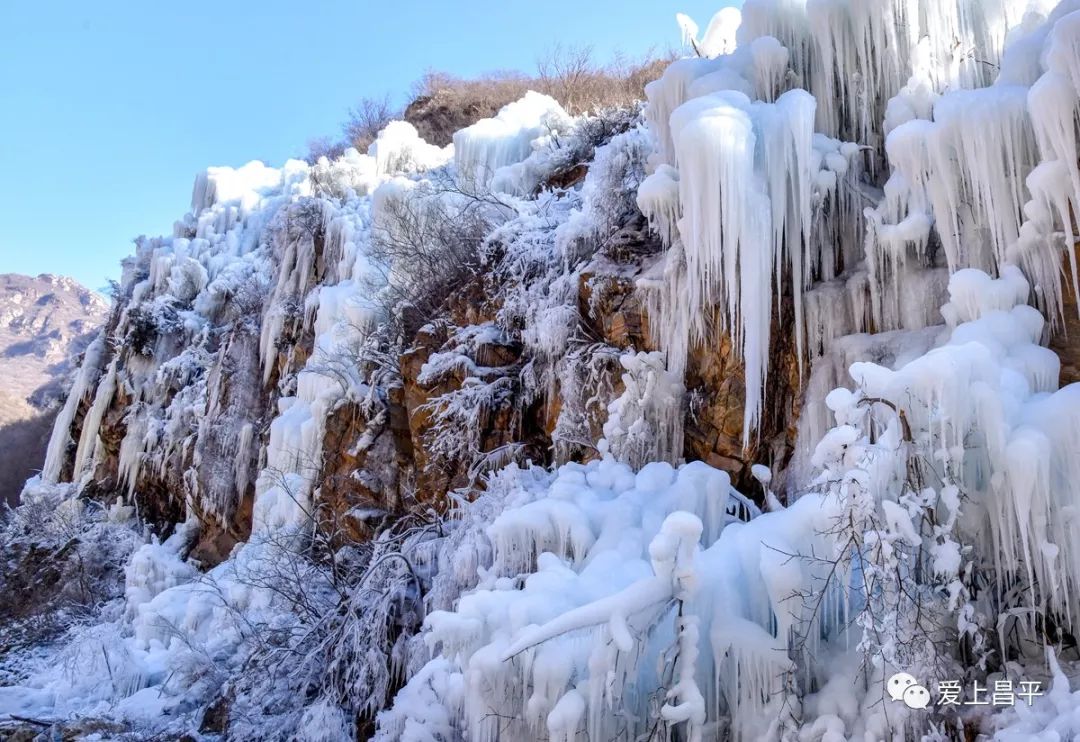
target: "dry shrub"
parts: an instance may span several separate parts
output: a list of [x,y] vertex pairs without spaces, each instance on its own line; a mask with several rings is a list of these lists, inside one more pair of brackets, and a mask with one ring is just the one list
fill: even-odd
[[411,102],[404,112],[405,119],[414,125],[426,141],[442,146],[450,142],[454,132],[483,118],[493,116],[501,107],[522,97],[526,91],[533,90],[552,96],[570,113],[575,115],[606,109],[631,107],[644,97],[644,85],[659,76],[672,57],[649,54],[637,60],[620,54],[607,64],[596,63],[591,47],[555,45],[537,61],[536,75],[531,76],[511,71],[493,72],[471,80],[460,79],[442,72],[430,71],[414,86]]
[[324,155],[332,159],[351,145],[364,153],[380,129],[392,120],[400,117],[413,124],[427,142],[441,146],[451,143],[454,132],[497,113],[500,108],[520,98],[530,89],[553,96],[571,115],[615,108],[629,108],[644,97],[644,85],[659,77],[673,55],[650,52],[639,59],[618,54],[607,64],[597,63],[591,47],[558,45],[552,46],[539,60],[533,75],[511,70],[493,71],[472,79],[462,79],[444,72],[429,70],[413,86],[409,96],[411,101],[402,112],[395,110],[388,97],[363,99],[351,110],[343,128],[343,138],[339,141],[326,138],[309,140],[307,158],[310,163]]

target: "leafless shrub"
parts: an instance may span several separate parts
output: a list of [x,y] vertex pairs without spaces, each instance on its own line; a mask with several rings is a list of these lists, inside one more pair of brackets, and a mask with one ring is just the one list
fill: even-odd
[[47,487],[36,487],[23,504],[0,513],[0,552],[5,555],[5,567],[0,572],[0,593],[6,597],[0,604],[0,685],[4,679],[3,659],[7,652],[48,641],[74,626],[95,621],[104,605],[124,593],[124,563],[142,540],[130,522],[114,522],[102,506],[92,501],[65,500],[71,491],[58,489],[43,492]]
[[587,99],[596,95],[590,84],[599,72],[593,60],[591,47],[565,46],[561,44],[555,44],[537,61],[537,78],[543,91],[556,98],[570,112],[580,110]]
[[392,121],[401,117],[401,112],[393,106],[388,95],[379,98],[373,97],[364,97],[350,110],[342,128],[342,137],[339,141],[327,136],[310,139],[307,144],[307,152],[303,158],[312,165],[325,155],[331,161],[341,156],[347,148],[352,147],[364,154],[376,138],[379,131]]
[[673,57],[672,53],[658,54],[653,49],[638,59],[619,53],[606,64],[597,62],[591,47],[555,44],[538,59],[534,75],[512,70],[496,70],[468,80],[431,69],[414,83],[409,93],[410,102],[403,111],[397,110],[388,97],[363,99],[351,110],[343,126],[342,140],[325,137],[309,140],[305,157],[312,164],[322,156],[334,159],[351,146],[364,153],[380,130],[393,119],[402,118],[415,126],[421,137],[430,143],[443,146],[451,142],[455,131],[496,114],[500,108],[520,98],[530,89],[550,95],[574,115],[611,108],[631,109],[644,97],[644,85],[658,77]]
[[466,285],[478,273],[481,263],[481,246],[491,227],[491,203],[483,202],[483,195],[462,193],[453,183],[438,181],[419,185],[409,193],[409,198],[389,198],[380,208],[373,227],[372,256],[381,264],[395,266],[382,299],[404,337],[410,338],[418,328],[436,316],[449,296]]
[[[250,586],[270,596],[279,609],[271,626],[236,602],[217,577],[207,574],[200,587],[231,618],[250,649],[241,663],[204,686],[223,689],[235,699],[229,714],[229,733],[240,738],[265,737],[270,726],[280,731],[270,739],[292,739],[304,709],[320,701],[340,710],[354,722],[370,721],[404,682],[406,646],[419,630],[426,612],[425,595],[430,589],[434,543],[444,535],[442,522],[431,513],[414,512],[387,523],[373,540],[358,542],[352,539],[341,515],[319,497],[301,497],[290,477],[280,473],[275,482],[319,528],[298,526],[260,534],[248,559],[229,562],[228,580]],[[204,648],[192,645],[192,672],[207,674],[200,661]],[[186,643],[184,631],[176,630],[176,638]]]
[[307,153],[304,158],[309,164],[313,164],[324,156],[331,161],[341,156],[349,146],[344,140],[336,141],[330,137],[309,138],[307,145]]
[[350,110],[348,118],[343,127],[343,131],[347,144],[362,152],[366,151],[368,147],[375,139],[379,131],[391,121],[400,116],[400,112],[393,107],[388,96],[380,98],[364,98],[354,107]]
[[520,422],[514,406],[516,387],[514,377],[498,377],[490,382],[473,377],[467,378],[460,388],[448,391],[422,406],[420,410],[431,415],[432,425],[424,436],[431,459],[428,466],[439,466],[450,474],[463,465],[469,471],[489,453],[483,450],[483,433],[492,427],[500,409],[510,412],[510,430],[518,429]]
[[411,102],[404,112],[405,119],[414,125],[426,140],[441,146],[450,142],[455,131],[496,113],[503,106],[520,98],[530,89],[550,95],[572,114],[594,112],[608,108],[632,109],[644,96],[644,85],[659,77],[672,56],[650,53],[639,59],[619,54],[607,64],[597,63],[590,47],[555,45],[538,60],[535,75],[503,71],[490,73],[471,80],[463,80],[444,73],[430,71],[412,88]]
[[428,142],[442,146],[451,142],[454,132],[484,118],[494,116],[501,107],[523,96],[534,84],[530,77],[519,72],[503,71],[488,73],[474,79],[466,80],[439,71],[429,71],[414,85],[410,95],[411,102],[404,111],[404,119],[415,126],[422,137]]
[[118,340],[121,346],[133,349],[138,354],[149,357],[153,356],[158,339],[162,336],[178,332],[183,326],[176,306],[168,302],[149,302],[134,307],[128,311],[126,333]]
[[595,61],[591,47],[571,46],[556,44],[537,61],[537,81],[539,90],[555,98],[572,114],[593,112],[606,108],[630,108],[644,98],[644,85],[658,77],[670,59],[657,57],[651,52],[641,59],[634,59],[618,53],[609,64],[600,64]]

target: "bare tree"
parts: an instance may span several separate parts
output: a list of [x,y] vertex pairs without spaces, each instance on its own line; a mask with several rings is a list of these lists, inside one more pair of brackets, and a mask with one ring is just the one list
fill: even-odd
[[353,147],[361,152],[365,152],[370,144],[374,141],[380,130],[401,114],[392,106],[389,95],[379,98],[365,97],[354,107],[350,109],[349,116],[343,127],[343,132],[347,146]]
[[304,158],[309,164],[313,164],[319,160],[323,156],[330,160],[334,160],[342,155],[347,147],[347,144],[343,141],[335,141],[328,136],[309,139],[307,145],[307,153]]
[[602,71],[594,64],[592,56],[592,46],[566,46],[556,43],[537,63],[538,80],[543,88],[560,102],[571,113],[576,113],[587,109],[596,102],[598,83],[597,78],[602,77]]
[[388,314],[401,324],[405,336],[410,337],[415,330],[435,316],[449,296],[478,274],[481,262],[481,246],[492,225],[492,211],[498,208],[494,197],[466,194],[447,179],[422,185],[411,191],[409,197],[388,199],[379,209],[374,220],[372,254],[381,264],[394,267],[383,298],[389,303]]

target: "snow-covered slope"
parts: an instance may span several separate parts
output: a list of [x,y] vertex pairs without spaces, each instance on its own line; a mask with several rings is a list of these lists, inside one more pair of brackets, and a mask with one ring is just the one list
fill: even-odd
[[51,411],[58,406],[66,392],[64,387],[76,358],[88,345],[97,329],[105,320],[109,305],[102,297],[63,277],[48,275],[34,277],[3,273],[0,277],[0,407],[0,446],[5,452],[5,461],[0,467],[0,502],[14,502],[26,478],[43,464],[45,443],[52,424]]
[[[1073,0],[746,1],[740,14],[726,8],[705,30],[679,16],[694,56],[675,61],[648,89],[643,109],[569,117],[553,100],[533,93],[435,148],[402,121],[386,127],[367,154],[350,151],[337,161],[211,169],[196,180],[191,210],[167,237],[142,241],[125,267],[120,308],[78,372],[55,429],[45,467],[2,534],[15,589],[32,582],[33,554],[58,547],[60,532],[120,545],[98,566],[92,610],[65,613],[62,591],[41,609],[63,628],[46,647],[3,654],[0,713],[71,724],[91,718],[121,734],[377,740],[860,739],[1076,738],[1070,683],[1079,611],[1080,386],[1059,387],[1062,313],[1074,294],[1080,82],[1080,6]],[[1007,711],[988,704],[924,704],[954,681],[966,689],[1046,687]]]

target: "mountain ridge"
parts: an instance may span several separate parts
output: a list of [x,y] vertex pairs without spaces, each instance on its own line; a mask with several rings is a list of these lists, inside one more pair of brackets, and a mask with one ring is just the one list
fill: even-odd
[[45,448],[58,405],[66,392],[66,382],[76,366],[77,357],[84,351],[108,313],[109,303],[105,298],[66,276],[44,273],[33,276],[11,273],[0,274],[0,375],[3,379],[3,388],[0,392],[0,447],[9,454],[0,469],[0,501],[15,502],[26,478],[43,464]]

